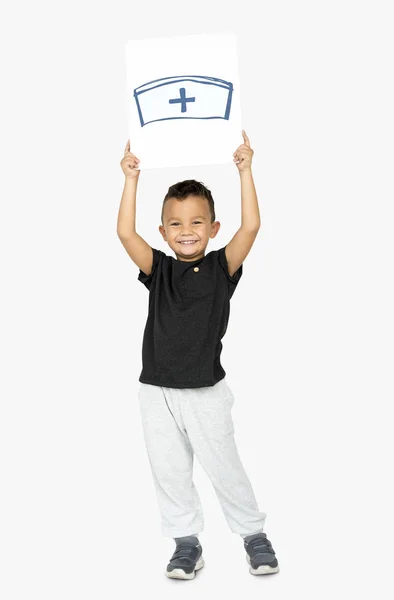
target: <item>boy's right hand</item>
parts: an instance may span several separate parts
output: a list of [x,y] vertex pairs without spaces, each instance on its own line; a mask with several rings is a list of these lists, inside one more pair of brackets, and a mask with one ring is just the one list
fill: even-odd
[[120,164],[124,174],[125,174],[126,178],[137,178],[140,174],[140,170],[136,168],[140,162],[138,158],[130,152],[130,140],[128,140],[125,149],[124,156]]

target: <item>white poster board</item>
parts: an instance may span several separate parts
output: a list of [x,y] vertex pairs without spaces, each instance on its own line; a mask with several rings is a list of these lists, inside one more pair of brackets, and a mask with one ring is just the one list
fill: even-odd
[[144,169],[194,165],[207,165],[223,163],[233,163],[233,153],[242,142],[242,131],[236,33],[179,36],[128,41],[126,48],[127,90],[127,106],[130,146],[130,151],[140,159],[139,168]]

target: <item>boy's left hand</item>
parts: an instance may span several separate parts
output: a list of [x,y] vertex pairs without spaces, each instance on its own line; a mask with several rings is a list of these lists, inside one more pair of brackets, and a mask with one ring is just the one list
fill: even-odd
[[253,158],[254,151],[251,149],[249,139],[244,130],[242,130],[242,134],[244,139],[244,143],[239,146],[232,156],[234,156],[233,160],[236,164],[239,171],[251,170],[252,156]]

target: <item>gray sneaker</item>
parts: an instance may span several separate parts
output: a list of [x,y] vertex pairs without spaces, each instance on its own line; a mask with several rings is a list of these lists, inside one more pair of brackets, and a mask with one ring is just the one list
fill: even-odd
[[244,538],[244,547],[246,551],[246,559],[250,566],[249,572],[254,575],[269,574],[275,573],[279,571],[278,561],[277,561],[274,550],[271,543],[268,539],[266,533],[262,532],[253,534]]
[[204,561],[202,555],[202,548],[197,537],[195,536],[187,536],[179,538],[175,538],[176,548],[167,566],[166,573],[167,577],[178,579],[193,579],[195,576],[195,572],[204,566]]

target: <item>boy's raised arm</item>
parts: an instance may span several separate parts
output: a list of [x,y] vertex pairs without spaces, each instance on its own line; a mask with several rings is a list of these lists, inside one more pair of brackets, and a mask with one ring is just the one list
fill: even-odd
[[124,156],[120,164],[125,175],[125,182],[118,215],[117,228],[117,233],[120,240],[133,262],[148,276],[152,270],[153,256],[153,252],[151,247],[136,231],[135,225],[136,221],[136,195],[140,170],[137,169],[139,159],[134,156],[130,151],[130,143],[128,139]]

